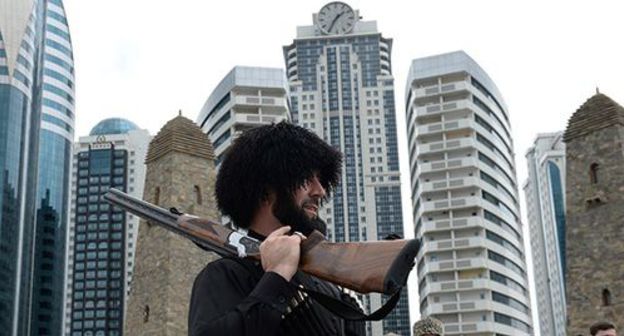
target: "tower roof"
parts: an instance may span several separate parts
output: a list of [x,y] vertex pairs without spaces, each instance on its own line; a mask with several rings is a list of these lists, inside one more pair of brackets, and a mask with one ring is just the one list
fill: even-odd
[[214,152],[212,144],[209,139],[207,134],[203,133],[199,126],[189,119],[185,118],[181,114],[166,123],[150,143],[146,159],[146,163],[151,162],[165,155],[170,152],[176,152],[183,153],[203,158],[210,160],[214,160]]
[[566,143],[580,136],[617,124],[624,125],[624,108],[607,96],[601,93],[597,93],[587,100],[569,119],[567,128],[564,135],[564,140]]

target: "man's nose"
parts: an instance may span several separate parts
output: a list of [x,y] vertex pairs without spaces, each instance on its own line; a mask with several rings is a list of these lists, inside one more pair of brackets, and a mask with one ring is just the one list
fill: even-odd
[[316,196],[322,198],[326,196],[326,191],[322,184],[320,182],[317,176],[311,178],[308,185],[308,189],[310,193],[311,196]]

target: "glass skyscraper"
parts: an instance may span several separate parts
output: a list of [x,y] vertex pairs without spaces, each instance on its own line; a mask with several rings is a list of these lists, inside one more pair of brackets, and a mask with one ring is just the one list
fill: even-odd
[[437,317],[444,323],[445,335],[532,335],[532,330],[526,260],[518,199],[518,191],[509,113],[502,96],[495,84],[487,74],[472,58],[461,51],[412,60],[406,85],[407,128],[410,162],[413,212],[416,236],[423,239],[423,247],[418,256],[417,272],[421,315]]
[[149,133],[145,130],[141,130],[133,123],[124,119],[112,118],[103,120],[92,129],[89,136],[83,137],[75,144],[74,169],[72,180],[72,197],[69,245],[65,335],[122,335],[123,324],[126,302],[133,270],[139,219],[105,202],[100,196],[112,187],[123,191],[142,199],[145,175],[145,158],[150,139]]
[[[297,27],[297,36],[293,43],[283,48],[290,94],[291,118],[294,122],[314,132],[343,153],[344,161],[341,183],[336,189],[330,201],[321,209],[320,214],[327,223],[329,238],[335,241],[361,241],[382,239],[392,233],[403,236],[403,225],[393,79],[390,60],[392,40],[381,36],[375,21],[361,21],[358,11],[341,2],[331,2],[313,16],[314,25]],[[371,323],[368,327],[368,334],[380,335],[392,332],[403,335],[410,335],[409,311],[406,288],[397,306],[389,316],[381,322]],[[379,307],[387,298],[374,294],[363,298],[364,306],[370,311]]]
[[72,46],[62,0],[9,0],[0,2],[0,178],[1,182],[0,242],[0,330],[13,335],[57,335],[61,330],[63,311],[63,291],[66,232],[68,217],[70,160],[74,120],[74,78]]
[[565,158],[565,144],[563,140],[563,132],[538,134],[533,146],[526,153],[528,168],[528,178],[524,185],[524,189],[526,202],[533,259],[533,264],[538,313],[541,335],[566,336],[565,260],[566,249],[565,186],[566,177]]

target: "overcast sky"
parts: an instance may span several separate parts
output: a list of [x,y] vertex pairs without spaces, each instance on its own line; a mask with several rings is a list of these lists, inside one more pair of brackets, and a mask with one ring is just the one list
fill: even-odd
[[[624,29],[621,1],[512,1],[490,0],[347,1],[366,20],[376,20],[382,35],[393,39],[392,68],[394,76],[403,183],[405,223],[409,235],[413,228],[412,224],[405,128],[404,93],[406,76],[412,59],[463,49],[476,60],[495,82],[507,103],[512,125],[519,186],[527,179],[525,154],[537,133],[563,130],[571,114],[599,88],[617,102],[624,105],[624,52],[622,36]],[[65,0],[74,50],[76,73],[76,137],[86,135],[97,122],[107,117],[124,117],[155,134],[165,122],[176,116],[179,109],[190,119],[195,120],[204,102],[220,80],[235,65],[263,66],[283,68],[282,46],[290,44],[296,36],[296,25],[312,25],[312,16],[326,1],[277,1],[121,0],[96,1]],[[418,304],[412,303],[412,317],[416,313]],[[526,211],[522,200],[523,218]]]

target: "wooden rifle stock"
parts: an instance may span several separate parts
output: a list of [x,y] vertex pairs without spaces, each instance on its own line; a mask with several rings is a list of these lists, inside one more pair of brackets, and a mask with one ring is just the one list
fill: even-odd
[[[414,264],[414,259],[420,247],[420,240],[395,240],[363,242],[331,243],[321,233],[315,231],[302,242],[299,269],[309,274],[360,293],[378,292],[392,295],[404,285]],[[105,200],[127,211],[192,240],[201,247],[224,256],[234,256],[252,258],[260,261],[259,247],[262,242],[213,221],[179,213],[176,209],[167,210],[133,197],[115,189],[110,189],[104,196]]]

